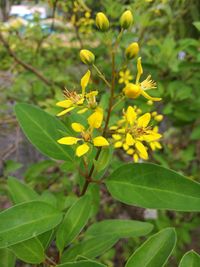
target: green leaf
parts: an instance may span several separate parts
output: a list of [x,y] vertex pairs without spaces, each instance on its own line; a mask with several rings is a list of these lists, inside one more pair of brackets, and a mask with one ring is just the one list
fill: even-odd
[[37,149],[45,155],[49,156],[50,158],[64,160],[71,160],[72,150],[71,146],[66,146],[58,144],[57,140],[63,136],[63,133],[68,133],[69,131],[64,125],[63,123],[54,117],[37,107],[32,105],[23,103],[18,103],[20,104],[16,104],[15,109],[16,115],[22,129],[29,140]]
[[15,255],[8,249],[0,249],[0,259],[1,267],[15,267]]
[[58,265],[55,267],[106,267],[106,265],[104,265],[95,261],[88,260],[84,260],[82,261],[75,262],[60,264],[62,265]]
[[200,255],[195,252],[196,251],[190,250],[192,251],[187,252],[182,258],[180,262],[179,267],[199,267],[200,265]]
[[5,163],[4,171],[4,175],[6,176],[15,171],[19,169],[23,166],[22,164],[12,160],[7,160]]
[[89,195],[84,195],[86,196],[82,197],[75,202],[70,208],[67,212],[62,223],[60,225],[56,234],[56,244],[60,252],[62,252],[65,246],[67,246],[70,242],[74,240],[75,238],[81,231],[87,222],[90,214],[91,206],[91,199]]
[[[136,237],[145,235],[152,231],[153,227],[153,225],[149,223],[137,221],[125,220],[117,220],[111,219],[109,220],[105,220],[94,224],[89,227],[85,234],[87,236],[85,237],[104,236],[102,235],[121,238]],[[107,238],[109,237],[104,237]]]
[[126,204],[135,205],[146,208],[165,209],[184,211],[200,211],[200,184],[189,179],[171,170],[154,164],[144,163],[138,163],[134,164],[130,164],[126,164],[120,167],[109,176],[105,182],[108,190],[114,198]]
[[190,138],[192,140],[199,140],[200,138],[200,125],[198,126],[196,126],[192,131]]
[[41,243],[45,250],[47,247],[48,247],[54,236],[54,230],[51,230],[42,234],[37,237]]
[[138,248],[128,260],[128,261],[125,266],[126,267],[162,267],[166,262],[172,252],[176,242],[176,233],[174,229],[172,228],[167,228],[152,236]]
[[102,254],[109,249],[116,243],[118,239],[116,237],[108,238],[106,240],[105,236],[97,236],[99,237],[94,237],[87,240],[83,241],[78,244],[73,246],[63,253],[61,260],[62,263],[73,261],[75,260],[78,255],[84,256],[90,258],[94,258]]
[[98,173],[99,172],[105,169],[108,165],[109,164],[112,157],[113,149],[112,151],[111,147],[106,147],[102,148],[99,159],[97,160],[99,161],[94,160],[95,169]]
[[194,23],[193,21],[193,25],[198,29],[196,30],[200,31],[200,21],[196,21]]
[[45,260],[45,256],[44,249],[41,243],[37,238],[33,238],[17,244],[10,247],[9,247],[13,252],[16,256],[17,258],[25,262],[34,264],[38,264],[44,261]]
[[53,228],[60,223],[62,218],[62,214],[55,209],[55,208],[44,202],[36,201],[32,201],[30,202],[26,202],[12,207],[0,213],[0,248],[7,247],[21,242],[32,238],[43,233],[48,231]]
[[21,182],[17,179],[13,177],[9,177],[8,180],[8,186],[9,192],[13,201],[14,204],[18,204],[24,202],[30,201],[35,199],[38,198],[39,195],[32,189],[27,185]]

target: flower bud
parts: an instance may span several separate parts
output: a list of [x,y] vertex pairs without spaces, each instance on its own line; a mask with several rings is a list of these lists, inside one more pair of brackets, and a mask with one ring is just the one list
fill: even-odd
[[95,56],[94,55],[91,51],[84,49],[83,48],[80,52],[80,58],[83,63],[89,65],[93,64],[95,60]]
[[108,30],[109,28],[109,21],[105,14],[101,12],[98,12],[96,16],[96,26],[97,26],[99,30],[103,31],[103,32]]
[[161,122],[163,119],[163,115],[161,114],[157,115],[153,118],[158,122]]
[[124,88],[123,91],[126,97],[133,99],[137,98],[140,94],[141,93],[141,89],[140,85],[137,85],[132,83],[128,83]]
[[134,42],[130,44],[126,49],[125,54],[127,58],[128,60],[129,58],[129,60],[134,58],[136,55],[137,57],[137,55],[139,51],[139,46],[137,42]]
[[133,16],[130,10],[128,10],[126,11],[122,14],[120,18],[120,22],[121,28],[126,29],[127,29],[132,25],[133,21]]

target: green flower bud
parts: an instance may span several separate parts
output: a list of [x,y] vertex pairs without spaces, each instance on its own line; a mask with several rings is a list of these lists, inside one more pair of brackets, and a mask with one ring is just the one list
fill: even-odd
[[134,42],[130,44],[126,49],[125,54],[127,58],[128,60],[129,58],[129,60],[134,58],[136,55],[137,57],[137,55],[139,51],[139,46],[137,42]]
[[95,56],[94,55],[91,51],[84,49],[83,48],[80,52],[80,58],[83,63],[89,65],[93,64],[95,60]]
[[126,11],[122,14],[120,18],[120,22],[121,28],[126,29],[127,29],[132,25],[133,21],[133,16],[130,10],[128,10]]
[[108,30],[109,28],[109,21],[105,14],[101,12],[98,12],[96,16],[96,26],[97,26],[99,30],[103,31],[103,32]]

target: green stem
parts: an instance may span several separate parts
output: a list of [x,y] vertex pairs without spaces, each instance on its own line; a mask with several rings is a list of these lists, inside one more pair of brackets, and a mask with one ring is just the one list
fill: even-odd
[[98,75],[106,84],[110,89],[111,85],[108,81],[107,81],[105,77],[94,63],[93,66],[96,71]]

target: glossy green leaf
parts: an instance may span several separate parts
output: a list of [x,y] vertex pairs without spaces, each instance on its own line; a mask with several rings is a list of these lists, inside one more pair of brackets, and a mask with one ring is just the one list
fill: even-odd
[[86,232],[86,237],[101,236],[105,235],[106,236],[110,236],[114,237],[115,236],[119,238],[123,238],[134,237],[142,236],[148,234],[153,229],[153,225],[149,223],[137,221],[127,220],[119,220],[109,219],[111,220],[106,220],[99,222],[96,223],[90,226]]
[[36,201],[32,201],[30,202],[26,202],[12,207],[0,213],[0,248],[7,247],[21,242],[30,239],[43,233],[48,231],[48,230],[52,229],[59,224],[62,218],[62,214],[55,209],[55,208],[44,202]]
[[189,179],[173,171],[154,164],[146,163],[139,163],[135,164],[131,163],[132,164],[126,164],[120,167],[111,174],[106,181],[106,186],[113,197],[126,204],[135,205],[146,208],[165,209],[184,211],[200,211],[200,184]]
[[200,265],[200,255],[195,252],[196,251],[190,250],[192,251],[187,252],[182,258],[180,262],[179,267],[199,267]]
[[58,267],[106,267],[106,265],[104,265],[95,261],[87,260],[81,260],[81,261],[66,263],[55,266]]
[[76,260],[76,257],[81,255],[89,258],[94,258],[100,255],[101,255],[109,249],[117,242],[118,238],[115,237],[105,238],[105,236],[97,236],[99,237],[94,237],[87,240],[83,241],[76,245],[75,245],[64,252],[62,256],[61,261],[63,263],[72,261]]
[[176,242],[176,233],[174,229],[172,228],[167,228],[157,233],[152,236],[138,248],[128,260],[128,261],[125,266],[126,267],[160,267],[164,266],[164,265],[172,252]]
[[33,200],[37,198],[38,198],[39,195],[32,189],[27,185],[24,183],[23,183],[17,179],[13,177],[9,177],[8,180],[8,189],[14,204],[18,204],[24,202]]
[[6,249],[0,249],[0,261],[1,265],[0,266],[3,267],[15,267],[15,256],[11,250],[4,248]]
[[91,199],[89,195],[85,195],[76,201],[70,208],[67,212],[62,223],[60,225],[56,234],[56,244],[60,252],[62,252],[65,246],[67,246],[80,232],[87,222],[90,214],[91,206]]
[[37,238],[33,238],[17,244],[10,247],[9,247],[13,252],[16,256],[17,258],[25,262],[34,264],[38,264],[44,261],[45,260],[45,256],[44,249],[41,243]]
[[54,236],[54,230],[51,230],[42,234],[37,237],[38,239],[41,243],[44,249],[46,249],[48,247]]
[[57,140],[62,137],[69,132],[63,123],[56,118],[47,113],[43,110],[35,106],[28,104],[22,103],[18,103],[20,104],[16,104],[15,109],[16,115],[22,129],[29,140],[34,146],[44,154],[54,159],[67,160],[71,160],[72,150],[71,146],[66,146],[58,144]]

